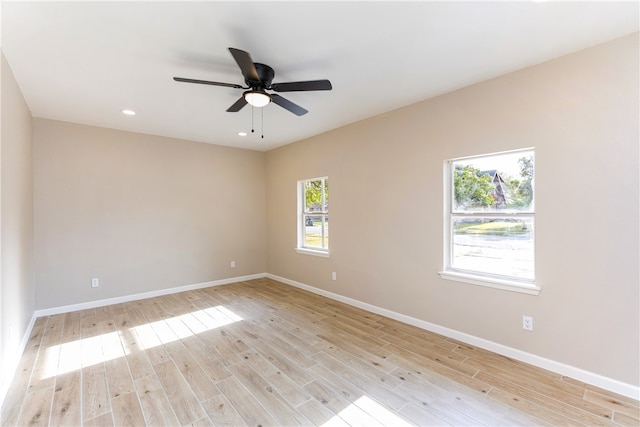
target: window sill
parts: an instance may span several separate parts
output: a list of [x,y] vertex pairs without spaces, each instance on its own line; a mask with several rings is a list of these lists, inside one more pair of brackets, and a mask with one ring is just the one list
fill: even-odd
[[452,271],[441,271],[439,273],[440,277],[446,280],[450,280],[482,286],[527,294],[532,295],[538,295],[542,289],[534,283],[526,283],[513,280],[494,278]]
[[305,248],[294,248],[297,253],[316,256],[321,257],[329,258],[329,253],[328,251],[316,250]]

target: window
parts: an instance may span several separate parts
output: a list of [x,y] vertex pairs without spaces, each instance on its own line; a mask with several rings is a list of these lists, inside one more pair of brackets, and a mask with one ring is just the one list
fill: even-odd
[[444,271],[440,273],[443,278],[536,294],[540,291],[535,282],[534,245],[535,241],[534,150],[523,150],[450,160],[446,165],[445,194],[446,217],[445,226]]
[[299,181],[298,184],[298,243],[297,248],[298,252],[307,253],[324,256],[328,256],[329,250],[329,190],[327,177],[322,177]]

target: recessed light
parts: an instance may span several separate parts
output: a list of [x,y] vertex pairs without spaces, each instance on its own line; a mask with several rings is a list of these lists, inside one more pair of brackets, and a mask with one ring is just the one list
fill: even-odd
[[136,112],[132,110],[128,109],[124,109],[123,111],[122,109],[122,113],[126,115],[132,116],[136,114]]
[[247,133],[245,132],[239,132],[238,135],[241,136],[247,136]]

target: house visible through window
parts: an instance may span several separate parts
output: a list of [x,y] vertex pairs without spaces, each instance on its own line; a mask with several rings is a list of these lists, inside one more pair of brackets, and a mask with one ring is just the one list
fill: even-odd
[[298,252],[313,253],[326,256],[329,250],[329,189],[327,176],[300,181],[298,183],[298,189],[299,193],[298,198],[299,209],[298,222]]
[[515,290],[522,288],[536,293],[534,252],[535,245],[534,150],[525,150],[450,160],[447,164],[447,181],[445,185],[445,199],[447,206],[445,226],[444,271],[440,274],[446,278]]

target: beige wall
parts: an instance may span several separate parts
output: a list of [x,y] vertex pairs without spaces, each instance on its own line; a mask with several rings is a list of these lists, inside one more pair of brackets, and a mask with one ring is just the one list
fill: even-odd
[[[638,34],[621,39],[354,124],[267,153],[267,269],[270,273],[595,373],[638,386],[639,377],[639,177]],[[437,275],[443,264],[443,162],[451,158],[523,148],[536,147],[536,273],[543,292],[534,296],[443,280]],[[296,254],[296,180],[329,175],[331,193],[330,222],[331,258]],[[521,324],[523,314],[534,316],[535,332],[523,331]],[[336,271],[338,280],[331,282],[331,271]]]
[[[34,205],[36,281],[36,307],[40,309],[92,301],[264,272],[266,268],[265,196],[264,153],[34,118]],[[90,288],[93,277],[101,279],[99,288]],[[230,269],[230,260],[236,260],[237,269]]]
[[16,363],[21,340],[27,329],[34,310],[33,257],[33,207],[31,123],[31,116],[29,111],[4,55],[0,54],[1,59],[0,122],[0,236],[1,253],[0,261],[0,367],[0,401],[3,395],[3,391],[12,377],[11,367]]

